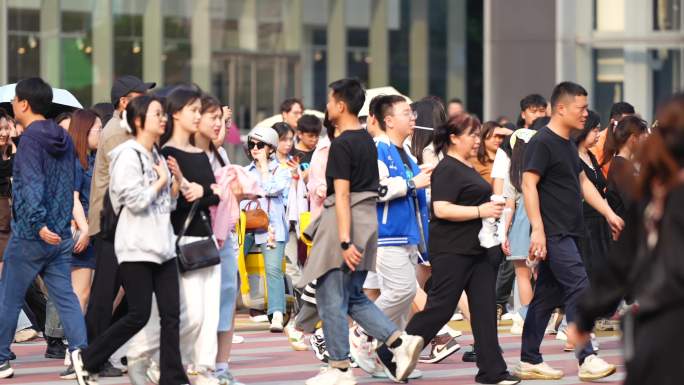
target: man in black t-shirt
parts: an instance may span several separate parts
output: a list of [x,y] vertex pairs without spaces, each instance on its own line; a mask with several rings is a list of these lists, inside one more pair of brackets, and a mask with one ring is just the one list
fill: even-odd
[[376,149],[371,137],[361,126],[357,117],[365,98],[365,92],[358,80],[345,79],[330,83],[327,108],[329,118],[339,131],[339,135],[332,141],[326,171],[328,198],[313,235],[313,243],[310,256],[298,285],[302,286],[313,279],[317,279],[316,297],[329,355],[329,367],[307,381],[307,385],[326,383],[355,383],[354,377],[350,368],[348,316],[363,326],[367,333],[385,344],[376,350],[386,372],[394,380],[403,381],[414,369],[423,344],[422,337],[406,335],[381,312],[365,295],[362,288],[367,272],[374,269],[377,244],[377,230],[376,201],[379,184]]
[[[615,238],[625,224],[612,210],[583,172],[576,146],[569,138],[571,130],[583,128],[587,115],[587,92],[579,85],[565,81],[555,87],[551,99],[553,114],[548,126],[541,129],[528,143],[524,158],[522,187],[526,209],[532,228],[530,247],[530,259],[539,261],[537,280],[533,299],[529,306],[522,337],[521,361],[515,373],[522,379],[561,379],[564,372],[552,368],[545,363],[540,352],[540,347],[550,315],[554,308],[564,303],[568,322],[573,322],[578,298],[589,285],[585,269],[575,241],[583,231],[582,198],[603,215],[610,225]],[[591,343],[584,342],[584,346],[578,346],[577,356],[580,365],[579,378],[584,381],[600,379],[615,372],[615,366],[607,363],[598,357]]]

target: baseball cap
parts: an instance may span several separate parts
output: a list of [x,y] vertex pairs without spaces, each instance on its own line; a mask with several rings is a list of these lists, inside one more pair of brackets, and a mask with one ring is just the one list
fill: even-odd
[[131,75],[125,75],[116,79],[112,85],[111,94],[111,101],[114,106],[120,98],[132,92],[146,93],[149,89],[156,87],[156,83],[153,82],[149,83],[145,83],[140,79]]

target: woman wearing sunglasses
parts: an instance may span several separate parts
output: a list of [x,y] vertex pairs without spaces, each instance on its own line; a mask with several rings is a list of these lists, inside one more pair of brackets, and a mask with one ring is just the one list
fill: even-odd
[[[252,174],[259,182],[265,196],[258,199],[259,207],[268,213],[269,220],[269,231],[258,231],[250,232],[245,235],[244,246],[245,253],[256,245],[264,256],[268,296],[268,314],[271,319],[270,332],[278,333],[283,331],[283,315],[285,311],[285,289],[282,265],[285,247],[288,236],[288,225],[285,213],[285,204],[284,195],[290,186],[292,176],[290,168],[281,166],[275,155],[279,142],[279,135],[274,129],[266,127],[255,127],[248,135],[247,145],[252,162],[246,167],[246,171]],[[243,201],[240,207],[244,209],[249,205],[254,208],[252,201]]]

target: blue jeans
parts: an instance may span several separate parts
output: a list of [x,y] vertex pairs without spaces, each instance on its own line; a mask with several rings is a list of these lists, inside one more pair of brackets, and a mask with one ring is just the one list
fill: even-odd
[[319,314],[323,322],[323,330],[331,361],[346,361],[349,356],[349,331],[347,315],[355,321],[371,336],[382,342],[387,341],[393,334],[399,330],[395,324],[374,304],[367,297],[363,292],[363,285],[368,271],[358,271],[346,273],[339,269],[334,269],[317,279],[316,300]]
[[[259,247],[264,257],[268,298],[268,309],[267,313],[270,315],[277,311],[278,312],[285,313],[285,288],[283,266],[282,267],[285,248],[285,242],[275,242],[275,248],[268,248],[265,243],[257,246]],[[246,254],[253,247],[255,242],[253,234],[246,234],[244,241],[244,249]]]
[[225,241],[223,246],[220,250],[221,260],[221,279],[220,302],[220,308],[218,330],[220,332],[231,331],[236,303],[238,277],[237,276],[238,267],[237,260],[236,242],[235,237],[231,234]]
[[[547,240],[547,258],[538,265],[538,274],[534,290],[534,296],[528,308],[522,335],[521,361],[533,364],[543,363],[540,346],[544,336],[546,327],[554,308],[564,304],[568,324],[575,320],[577,302],[580,296],[589,285],[585,268],[574,238],[570,237],[550,236]],[[595,353],[591,343],[587,343],[584,347],[577,351],[576,355],[581,364],[586,357]]]
[[73,240],[65,239],[58,245],[50,245],[42,241],[21,239],[11,236],[4,254],[4,265],[0,282],[0,347],[0,363],[9,360],[10,345],[13,341],[18,317],[28,288],[37,275],[41,274],[47,287],[49,296],[56,306],[64,328],[65,335],[69,343],[69,350],[84,348],[87,344],[87,338],[84,318],[77,298],[73,291],[71,283],[71,261],[73,245]]

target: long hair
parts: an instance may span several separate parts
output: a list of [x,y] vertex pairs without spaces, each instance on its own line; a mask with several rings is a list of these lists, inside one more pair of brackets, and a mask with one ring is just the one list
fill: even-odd
[[[223,114],[219,100],[209,94],[205,93],[201,95],[200,102],[201,100],[200,114],[202,115],[213,112],[217,110],[222,114]],[[212,140],[209,140],[209,150],[212,154],[216,155],[217,154],[217,149]],[[195,143],[195,135],[202,135],[198,132],[190,137],[190,142],[194,147]],[[218,160],[222,167],[225,166],[224,162],[220,155],[217,155]]]
[[652,132],[638,153],[637,158],[641,166],[638,187],[639,196],[648,196],[654,183],[662,184],[668,191],[681,182],[678,178],[679,171],[684,167],[684,93],[679,93],[674,95],[665,103],[660,108],[657,115],[657,119]]
[[165,99],[165,110],[168,116],[164,134],[160,137],[160,146],[163,146],[171,138],[174,129],[173,116],[175,113],[180,111],[186,106],[202,98],[202,93],[194,88],[187,86],[179,86],[170,93]]
[[418,113],[418,117],[416,121],[416,127],[411,139],[411,151],[417,159],[419,164],[423,163],[422,151],[433,142],[436,129],[447,121],[447,114],[443,103],[434,97],[427,97],[417,102],[414,102],[411,106],[412,110]]
[[517,191],[520,192],[522,191],[522,182],[523,166],[524,156],[527,144],[524,140],[516,140],[515,146],[512,148],[511,163],[509,173],[510,181]]
[[638,117],[633,115],[629,115],[621,119],[614,128],[609,127],[603,151],[604,156],[600,165],[603,166],[611,162],[615,155],[620,151],[627,141],[632,135],[640,135],[647,132],[647,125],[645,121]]
[[584,127],[580,130],[576,130],[571,133],[571,137],[577,145],[585,141],[588,135],[592,130],[596,128],[600,128],[601,122],[600,115],[599,117],[598,113],[592,110],[588,110],[588,116],[585,122]]
[[98,117],[95,113],[89,110],[77,110],[72,114],[68,132],[73,141],[76,154],[80,162],[84,169],[88,170],[88,154],[89,150],[88,145],[88,135],[95,122]]
[[494,134],[495,129],[500,126],[497,122],[493,121],[489,121],[482,124],[480,139],[481,143],[477,151],[477,158],[480,163],[484,165],[495,160],[490,158],[485,145],[485,140],[490,139]]
[[451,142],[450,139],[450,135],[462,136],[462,135],[470,133],[480,128],[481,125],[479,120],[475,116],[465,113],[463,113],[452,117],[443,124],[436,128],[434,138],[434,142],[435,154],[443,153],[445,156]]

